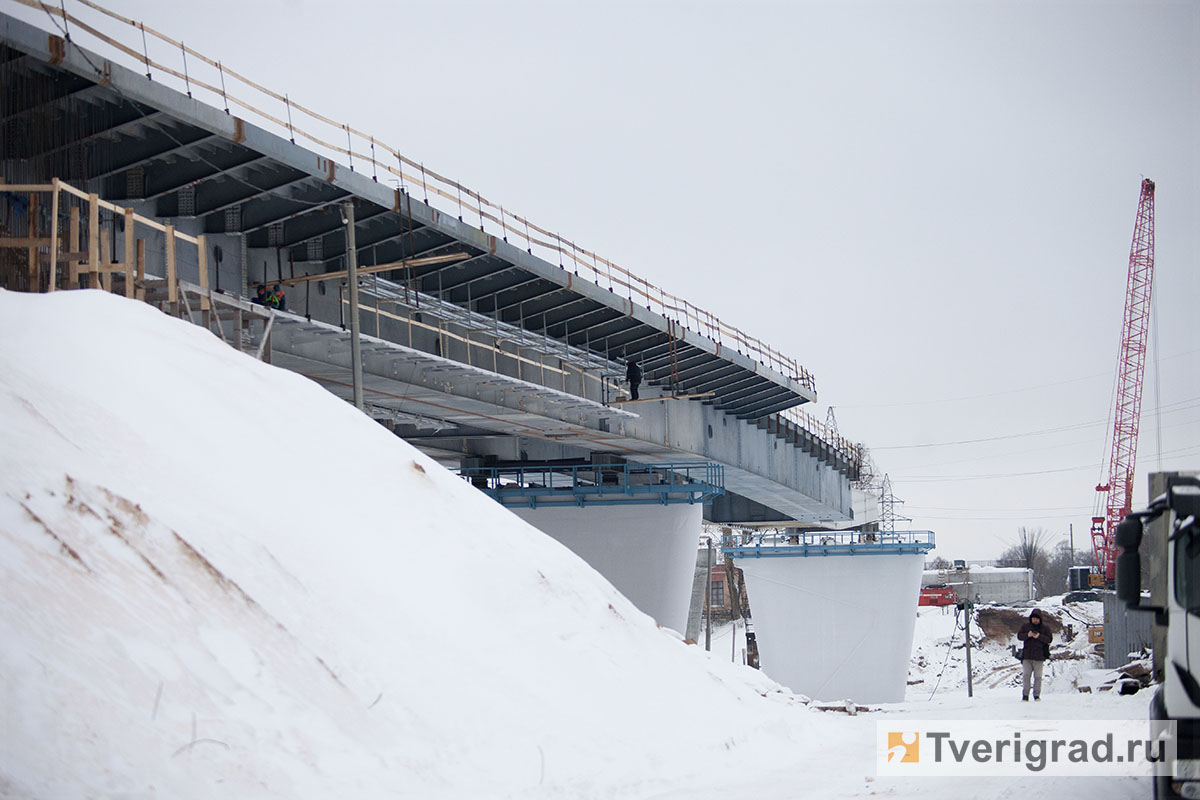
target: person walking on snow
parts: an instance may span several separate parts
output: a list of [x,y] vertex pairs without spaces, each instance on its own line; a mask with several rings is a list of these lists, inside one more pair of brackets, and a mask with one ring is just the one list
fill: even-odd
[[1032,677],[1033,697],[1035,701],[1040,700],[1044,662],[1049,656],[1052,635],[1048,627],[1043,622],[1043,613],[1035,608],[1031,613],[1028,621],[1022,625],[1017,634],[1018,640],[1024,642],[1022,654],[1022,701],[1028,701]]

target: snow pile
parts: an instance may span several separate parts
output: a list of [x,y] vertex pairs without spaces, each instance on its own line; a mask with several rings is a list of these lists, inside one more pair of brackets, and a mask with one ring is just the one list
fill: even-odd
[[5,716],[0,752],[0,796],[332,797],[642,796],[676,784],[700,765],[718,771],[792,754],[803,723],[818,716],[754,670],[712,659],[661,630],[582,561],[315,384],[237,353],[204,330],[165,316],[148,306],[94,291],[35,296],[0,292],[0,699]]
[[[952,607],[920,606],[918,612],[909,677],[908,699],[924,699],[932,692],[964,688],[967,682],[962,616]],[[1092,672],[1102,666],[1103,659],[1088,642],[1087,627],[1103,623],[1103,604],[1099,602],[1062,603],[1060,597],[1042,599],[1039,604],[1054,632],[1051,660],[1046,665],[1043,679],[1047,691],[1076,691],[1079,686],[1095,683]],[[1020,645],[1015,634],[1032,609],[988,604],[975,606],[971,624],[972,662],[975,688],[1020,687],[1022,667],[1012,650]]]

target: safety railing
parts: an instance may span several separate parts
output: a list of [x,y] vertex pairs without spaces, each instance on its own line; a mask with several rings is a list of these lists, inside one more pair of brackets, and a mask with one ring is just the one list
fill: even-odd
[[711,462],[680,462],[656,464],[552,464],[462,468],[461,477],[503,504],[533,507],[540,505],[596,505],[642,503],[649,504],[708,503],[724,492],[724,466]]
[[[615,263],[535,223],[413,159],[369,133],[337,121],[264,86],[158,30],[114,12],[91,0],[75,0],[53,5],[35,0],[14,0],[24,6],[46,12],[64,35],[59,47],[78,41],[81,33],[128,58],[151,79],[185,90],[190,97],[202,90],[220,101],[226,113],[243,112],[264,128],[287,136],[293,143],[300,139],[334,160],[344,160],[351,171],[369,170],[373,180],[398,180],[400,191],[415,196],[418,189],[426,203],[455,214],[459,218],[507,241],[510,233],[531,253],[552,261],[556,257],[560,266],[718,344],[749,357],[814,391],[814,378],[797,361],[686,300],[668,292]],[[66,5],[82,6],[102,16],[88,21],[65,9]],[[99,25],[116,25],[115,34],[100,30]],[[245,91],[251,100],[238,95]]]
[[[87,276],[86,288],[114,290],[115,282],[121,279],[126,297],[144,299],[144,284],[139,294],[137,283],[144,283],[146,276],[145,239],[137,237],[138,225],[163,234],[165,282],[168,303],[178,303],[177,250],[182,244],[194,247],[203,294],[201,309],[207,312],[210,307],[206,239],[205,235],[192,236],[176,230],[173,225],[143,216],[132,209],[111,203],[55,177],[45,184],[8,184],[0,177],[0,193],[25,198],[28,237],[0,236],[0,248],[26,249],[28,261],[28,290],[53,292],[60,288],[77,289],[84,285],[80,278]],[[115,231],[118,219],[123,230],[123,252],[120,261],[115,258]],[[101,211],[109,214],[107,226],[101,224]],[[39,208],[44,204],[49,206],[49,214],[42,215]]]
[[792,532],[788,531],[769,530],[753,532],[731,533],[722,537],[722,551],[737,558],[781,556],[862,555],[876,553],[892,554],[925,553],[935,547],[935,533],[928,530],[910,530],[890,532],[825,530]]
[[842,435],[828,425],[797,407],[792,407],[778,414],[784,420],[808,432],[827,447],[831,457],[847,465],[853,480],[861,470],[863,459],[863,451],[861,445],[853,442]]
[[[0,196],[22,200],[9,206],[22,206],[26,236],[8,236],[17,215],[0,214],[0,250],[26,251],[25,289],[32,293],[87,288],[117,293],[118,287],[126,297],[146,301],[213,331],[227,344],[253,354],[261,360],[270,358],[269,340],[274,316],[266,309],[238,296],[215,291],[210,287],[205,234],[193,236],[177,231],[173,225],[155,220],[81,190],[56,177],[46,184],[9,184],[0,179]],[[198,285],[178,278],[183,248],[194,248]],[[147,262],[145,228],[162,234],[163,258]],[[246,340],[252,320],[260,320],[263,325],[257,346]],[[116,227],[121,227],[123,243],[120,260],[116,255]],[[225,323],[231,323],[230,337],[226,336]],[[189,298],[196,297],[195,311]]]

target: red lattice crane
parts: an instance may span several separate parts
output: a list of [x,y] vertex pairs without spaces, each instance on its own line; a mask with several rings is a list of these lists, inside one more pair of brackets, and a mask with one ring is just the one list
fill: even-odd
[[1150,306],[1154,264],[1154,201],[1155,183],[1149,179],[1143,179],[1130,255],[1121,342],[1118,357],[1111,454],[1106,466],[1107,483],[1098,484],[1091,534],[1098,570],[1107,584],[1114,580],[1116,549],[1114,538],[1116,526],[1131,509],[1149,325]]

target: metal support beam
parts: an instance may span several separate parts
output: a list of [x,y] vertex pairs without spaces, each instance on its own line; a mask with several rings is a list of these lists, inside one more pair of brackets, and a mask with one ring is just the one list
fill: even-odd
[[354,204],[351,199],[344,204],[347,239],[347,260],[350,301],[352,376],[354,404],[361,411],[365,411],[363,398],[362,367],[358,294],[357,255],[356,250],[355,213]]

